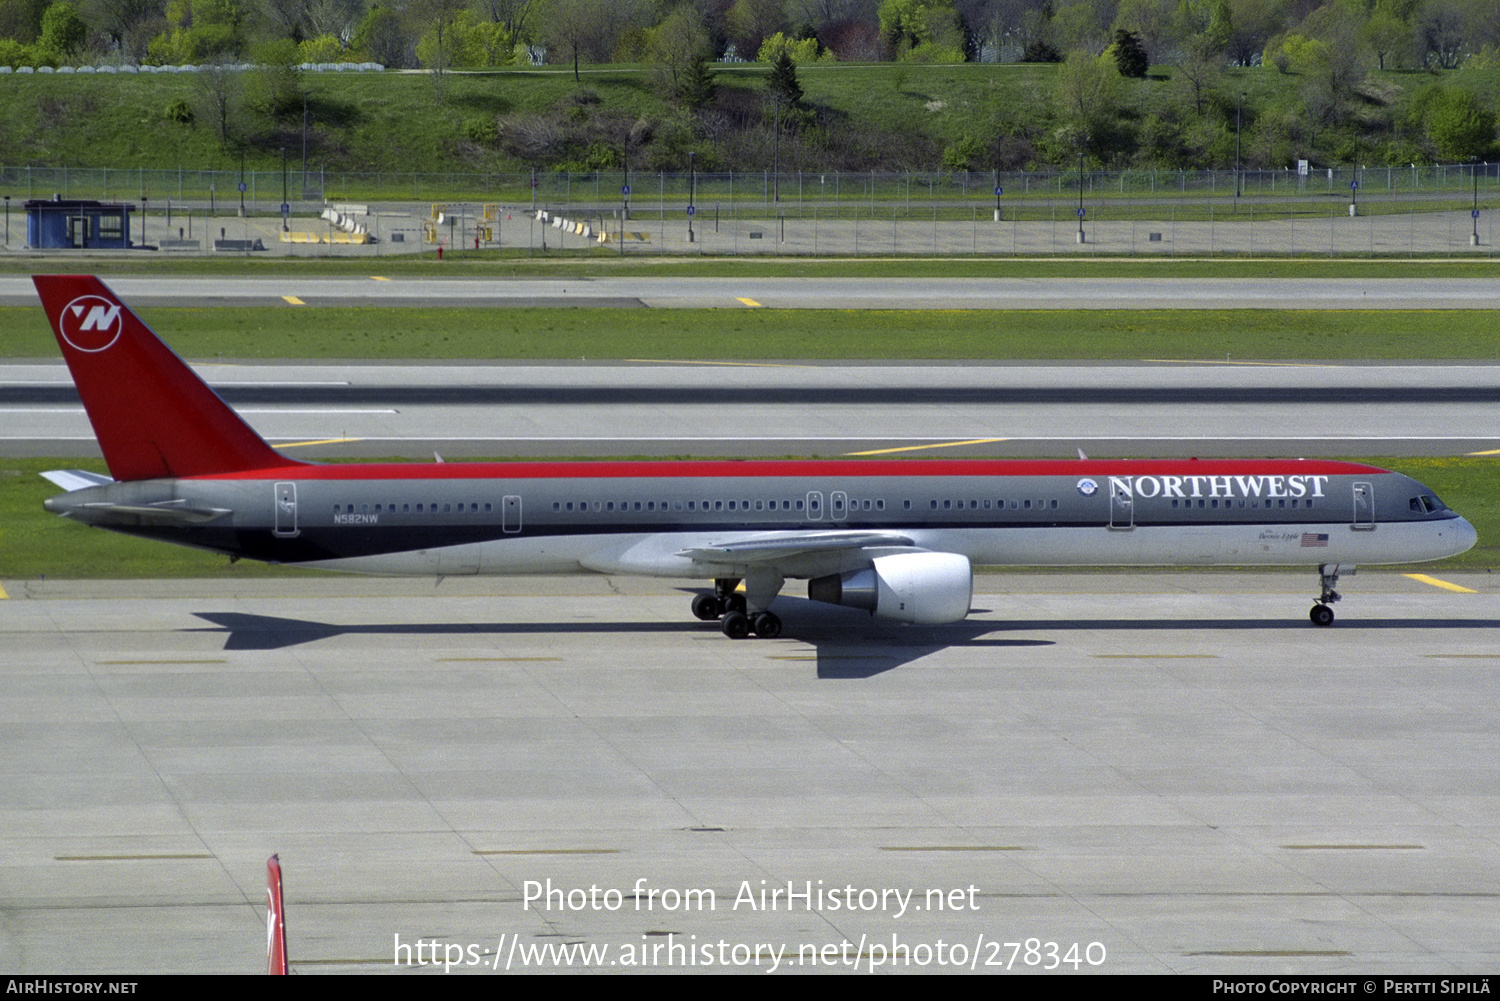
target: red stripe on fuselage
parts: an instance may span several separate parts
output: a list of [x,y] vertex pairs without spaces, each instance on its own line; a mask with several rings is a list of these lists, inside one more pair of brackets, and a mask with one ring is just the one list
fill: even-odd
[[1118,476],[1335,475],[1383,475],[1390,471],[1362,464],[1324,460],[960,460],[909,459],[905,460],[746,460],[551,462],[359,463],[291,466],[216,474],[200,478],[220,480],[290,480],[313,481],[403,480],[653,478],[902,477],[1008,477],[1031,476],[1100,477]]

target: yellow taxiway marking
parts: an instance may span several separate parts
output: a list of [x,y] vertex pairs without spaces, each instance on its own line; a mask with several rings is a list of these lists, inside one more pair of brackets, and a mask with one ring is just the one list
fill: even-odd
[[753,299],[745,297],[737,297],[737,300],[747,306],[752,307],[761,307],[762,304]]
[[1425,850],[1425,846],[1420,844],[1396,843],[1391,844],[1359,843],[1342,844],[1330,843],[1328,844],[1288,844],[1280,847],[1289,850]]
[[1092,655],[1098,659],[1217,659],[1218,655],[1202,654],[1174,654],[1168,653],[1154,654],[1149,653],[1145,654],[1098,654]]
[[1475,590],[1435,578],[1425,574],[1415,573],[1405,574],[1403,575],[1411,579],[1437,587],[1460,593],[1478,593]]
[[382,276],[371,276],[371,279],[375,281],[391,281],[392,279]]
[[993,443],[1006,441],[1006,438],[990,438],[909,446],[845,453],[850,456],[867,456],[921,450]]
[[539,848],[535,849],[475,849],[472,853],[476,855],[486,856],[513,855],[587,855],[618,854],[620,849],[594,848],[558,848],[554,849]]
[[128,861],[151,860],[208,860],[217,857],[211,854],[199,853],[168,853],[164,854],[131,854],[109,855],[67,855],[54,857],[56,861]]
[[1218,365],[1264,367],[1299,367],[1322,368],[1337,368],[1341,366],[1318,363],[1271,362],[1263,361],[1208,360],[1198,359],[1165,359],[1145,358],[1142,362],[1155,363],[1193,365]]
[[0,600],[8,599],[8,594],[4,591],[3,587],[0,587]]
[[1489,450],[1466,453],[1467,456],[1481,456],[1500,455],[1500,449],[1495,450]]
[[624,360],[634,364],[696,365],[726,367],[794,367],[805,368],[813,366],[799,364],[715,361],[660,359],[645,359],[629,358]]
[[183,665],[216,664],[228,663],[223,657],[213,659],[159,659],[137,660],[102,660],[95,663],[104,666],[130,666],[178,664]]
[[309,446],[356,442],[362,440],[357,438],[337,438],[333,439],[318,440],[278,444],[276,448],[304,447]]
[[1023,846],[997,845],[976,845],[972,846],[952,845],[933,845],[929,846],[879,846],[878,850],[893,852],[1001,852],[1024,851],[1028,849]]
[[281,297],[288,303],[292,305],[305,305],[305,303],[298,297],[290,295],[285,295]]

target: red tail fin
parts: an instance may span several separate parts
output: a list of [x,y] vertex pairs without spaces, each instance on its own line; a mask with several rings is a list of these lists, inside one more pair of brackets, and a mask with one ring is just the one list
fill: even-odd
[[34,281],[113,477],[123,481],[194,476],[301,464],[274,451],[97,278],[90,276],[34,276]]

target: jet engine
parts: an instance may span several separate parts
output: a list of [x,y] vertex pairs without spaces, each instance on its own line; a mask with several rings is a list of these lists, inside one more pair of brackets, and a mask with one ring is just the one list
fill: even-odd
[[969,558],[956,554],[927,552],[877,557],[869,568],[811,579],[808,584],[808,597],[821,602],[864,609],[874,616],[910,623],[939,624],[960,621],[968,615],[972,596],[972,570]]

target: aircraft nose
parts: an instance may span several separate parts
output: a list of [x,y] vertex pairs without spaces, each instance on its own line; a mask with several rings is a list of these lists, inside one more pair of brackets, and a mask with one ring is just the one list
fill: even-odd
[[1453,523],[1451,533],[1445,532],[1445,536],[1450,535],[1453,542],[1452,554],[1456,555],[1467,551],[1477,544],[1477,532],[1472,524],[1462,517],[1458,517]]

